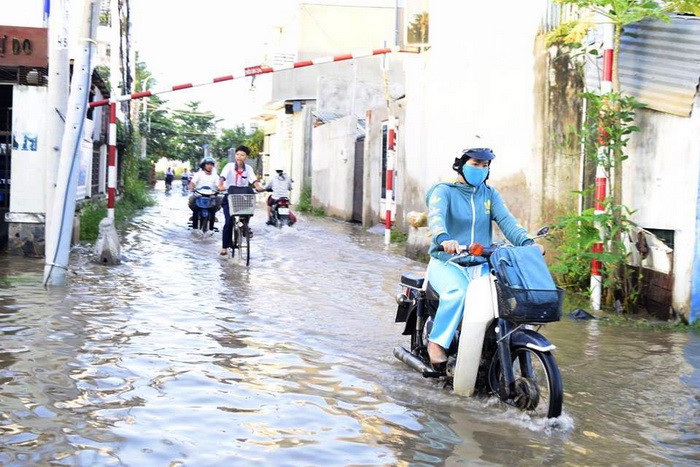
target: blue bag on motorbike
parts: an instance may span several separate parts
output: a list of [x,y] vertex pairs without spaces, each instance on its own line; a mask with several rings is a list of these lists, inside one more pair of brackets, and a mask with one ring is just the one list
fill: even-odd
[[563,296],[563,291],[556,286],[546,263],[539,249],[531,246],[505,247],[496,249],[491,256],[490,261],[497,279],[497,289],[498,299],[501,305],[501,313],[505,313],[507,318],[515,321],[530,322],[541,322],[558,321],[561,316],[561,308]]

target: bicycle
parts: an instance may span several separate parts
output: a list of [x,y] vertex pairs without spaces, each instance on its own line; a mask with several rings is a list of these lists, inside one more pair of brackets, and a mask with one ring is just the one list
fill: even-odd
[[255,195],[247,193],[243,194],[233,193],[228,194],[229,212],[233,222],[232,237],[232,257],[235,257],[237,248],[240,260],[245,256],[246,266],[248,266],[250,261],[250,237],[249,221],[254,212],[255,199]]

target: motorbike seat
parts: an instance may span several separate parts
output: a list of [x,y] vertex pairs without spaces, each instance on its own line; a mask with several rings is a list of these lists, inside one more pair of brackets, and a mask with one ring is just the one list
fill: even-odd
[[425,281],[425,277],[424,273],[418,273],[410,272],[402,274],[400,282],[402,286],[410,287],[417,289],[422,289],[424,281]]

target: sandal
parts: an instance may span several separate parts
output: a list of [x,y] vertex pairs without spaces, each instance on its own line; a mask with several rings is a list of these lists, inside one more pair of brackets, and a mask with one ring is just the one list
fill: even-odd
[[447,362],[447,357],[445,349],[438,344],[429,341],[428,344],[427,349],[431,364],[439,364]]
[[226,248],[222,248],[219,255],[224,256],[228,255],[228,249]]

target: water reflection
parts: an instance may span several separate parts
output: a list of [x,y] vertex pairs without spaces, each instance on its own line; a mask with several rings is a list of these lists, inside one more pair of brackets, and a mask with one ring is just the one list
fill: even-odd
[[565,413],[556,424],[537,422],[494,401],[457,397],[406,368],[390,354],[394,345],[404,342],[394,318],[392,300],[400,272],[424,267],[384,249],[381,237],[339,221],[302,218],[297,228],[278,230],[264,226],[262,216],[253,217],[252,267],[218,256],[219,237],[202,237],[183,228],[188,214],[184,197],[161,196],[159,205],[147,210],[122,237],[125,262],[112,269],[91,263],[89,248],[73,251],[68,286],[47,291],[40,287],[44,264],[20,258],[0,257],[0,329],[4,341],[0,353],[0,463],[4,465],[50,464],[101,465],[252,465],[307,465],[578,464],[687,464],[698,460],[698,425],[700,421],[698,336],[615,328],[599,322],[562,322],[548,326],[544,333],[559,347],[557,354],[565,384]]

